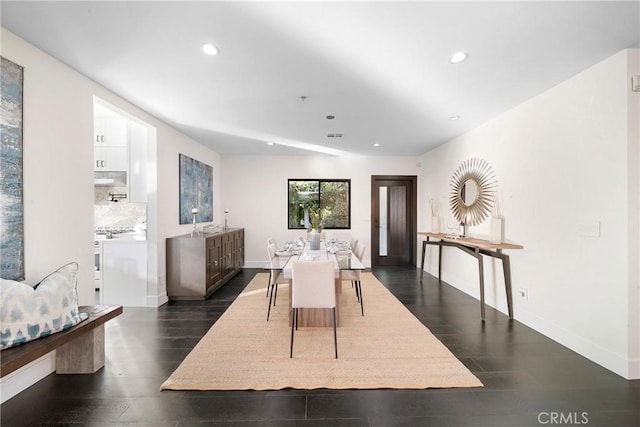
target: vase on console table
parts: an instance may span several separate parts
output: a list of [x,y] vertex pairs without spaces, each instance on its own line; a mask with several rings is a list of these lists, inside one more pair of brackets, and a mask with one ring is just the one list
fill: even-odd
[[437,216],[433,216],[431,219],[431,231],[434,233],[439,233],[440,231],[440,226],[439,228],[440,222],[440,218]]
[[490,238],[490,242],[498,244],[502,243],[503,239],[504,231],[504,219],[501,217],[491,217]]
[[319,250],[320,248],[321,235],[314,227],[309,233],[309,239],[310,249],[313,250]]

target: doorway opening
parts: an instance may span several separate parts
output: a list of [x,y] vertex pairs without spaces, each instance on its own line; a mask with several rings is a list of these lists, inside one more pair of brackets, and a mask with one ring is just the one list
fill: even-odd
[[94,175],[94,211],[95,299],[98,304],[114,304],[126,306],[161,306],[157,288],[148,285],[157,283],[157,246],[155,241],[157,237],[157,177],[157,133],[156,128],[131,114],[99,98],[94,96],[93,109],[94,131],[93,139],[94,157],[93,161]]

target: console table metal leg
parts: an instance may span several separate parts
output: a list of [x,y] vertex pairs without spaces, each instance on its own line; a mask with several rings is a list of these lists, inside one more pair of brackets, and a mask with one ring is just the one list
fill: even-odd
[[480,253],[496,258],[500,259],[502,261],[504,281],[505,285],[505,291],[507,300],[508,310],[508,315],[510,319],[513,319],[513,307],[512,284],[510,266],[510,260],[509,256],[505,254],[499,249],[495,251],[480,250]]
[[476,257],[478,261],[479,275],[480,298],[481,306],[481,318],[484,322],[485,318],[485,295],[484,282],[483,261],[483,257],[476,252]]
[[424,265],[426,248],[428,240],[428,236],[427,238],[424,242],[423,240],[422,248],[421,267],[420,281],[422,281],[423,277],[424,269]]
[[439,245],[438,256],[438,280],[441,281],[441,274],[442,266],[441,268],[442,260],[442,245]]
[[513,319],[513,307],[512,288],[511,279],[510,264],[510,260],[508,255],[501,254],[502,261],[506,295],[507,299],[508,309],[508,314],[510,319]]

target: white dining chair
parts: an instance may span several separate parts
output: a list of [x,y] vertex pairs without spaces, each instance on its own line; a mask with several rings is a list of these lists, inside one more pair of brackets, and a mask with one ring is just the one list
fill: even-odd
[[275,246],[275,256],[290,256],[290,253],[278,247],[276,242],[274,238],[270,236],[267,240],[267,245],[271,245]]
[[334,336],[335,358],[338,358],[337,344],[336,317],[335,265],[334,260],[320,261],[306,261],[296,260],[292,262],[292,272],[291,307],[293,308],[292,319],[290,354],[291,359],[293,355],[294,332],[298,327],[298,308],[324,308],[333,310],[333,328]]
[[[351,281],[355,289],[357,301],[361,304],[361,313],[364,317],[363,298],[361,284],[361,274],[360,270],[341,270],[340,274],[341,276],[341,280],[346,280]],[[363,243],[358,242],[355,249],[354,254],[361,263],[363,258],[366,247]]]
[[[273,237],[269,237],[268,239],[267,237],[267,247],[269,247],[269,245],[273,245],[276,246],[276,253],[277,251],[277,246]],[[273,273],[273,269],[272,271],[271,269],[269,279],[267,286],[267,291],[265,296],[268,298],[269,296],[269,290],[271,283],[271,277]],[[270,255],[269,259],[271,262],[272,257]]]
[[[283,271],[275,269],[270,269],[270,273],[269,280],[267,287],[267,291],[269,299],[268,311],[267,316],[267,321],[269,320],[272,303],[275,307],[277,296],[278,284],[288,284],[288,279],[284,278]],[[267,247],[267,251],[270,263],[276,256],[276,246],[270,243]]]

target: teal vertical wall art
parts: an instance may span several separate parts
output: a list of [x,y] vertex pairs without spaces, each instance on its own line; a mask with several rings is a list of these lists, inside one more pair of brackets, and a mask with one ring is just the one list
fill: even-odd
[[0,277],[10,280],[21,280],[25,279],[24,258],[24,213],[23,190],[23,79],[24,71],[22,67],[7,59],[2,57],[0,68],[0,93],[1,97],[0,124]]

